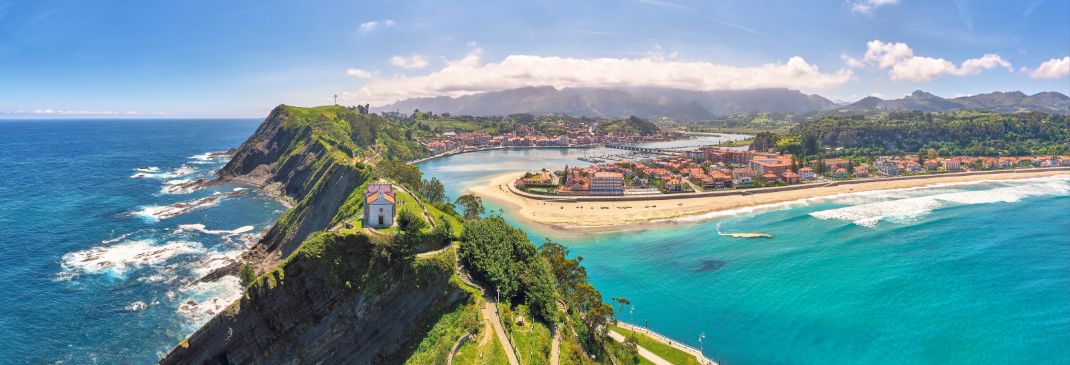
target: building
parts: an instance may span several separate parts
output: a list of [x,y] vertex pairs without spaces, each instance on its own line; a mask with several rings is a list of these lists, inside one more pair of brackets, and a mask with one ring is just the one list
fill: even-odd
[[888,159],[879,159],[874,162],[874,166],[879,173],[889,176],[895,176],[899,174],[899,165],[894,160]]
[[624,177],[622,173],[616,172],[599,171],[594,173],[590,186],[589,193],[591,195],[623,195],[624,185]]
[[814,178],[814,174],[813,169],[812,169],[808,167],[804,167],[804,168],[799,169],[799,173],[802,179],[807,181],[815,179]]
[[781,174],[781,177],[784,182],[788,184],[798,184],[801,180],[801,175],[798,174],[789,170]]
[[394,222],[395,208],[395,193],[390,183],[386,182],[378,182],[369,184],[365,192],[365,196],[364,223],[365,227],[383,228],[392,226]]
[[945,171],[957,171],[961,169],[960,159],[954,158],[949,158],[942,161],[942,166]]
[[833,178],[841,179],[848,178],[849,174],[846,168],[838,168],[834,171],[833,176]]
[[754,184],[754,178],[756,175],[753,169],[747,168],[741,168],[737,169],[732,169],[732,175],[733,185],[739,187],[744,186],[748,186]]

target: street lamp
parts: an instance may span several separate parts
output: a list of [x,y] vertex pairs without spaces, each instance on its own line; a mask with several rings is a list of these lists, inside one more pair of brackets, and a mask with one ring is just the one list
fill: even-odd
[[698,339],[700,346],[700,353],[702,352],[703,346],[702,342],[705,336],[704,332],[702,332],[699,337]]

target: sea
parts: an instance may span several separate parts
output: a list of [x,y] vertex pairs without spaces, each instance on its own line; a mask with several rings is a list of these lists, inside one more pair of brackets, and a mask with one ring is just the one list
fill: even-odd
[[[914,363],[969,364],[988,362],[1039,364],[1070,364],[1070,175],[1005,182],[981,182],[840,195],[687,218],[615,232],[597,233],[545,228],[514,219],[506,207],[487,201],[488,211],[521,226],[536,243],[549,239],[565,244],[573,256],[579,256],[603,298],[626,296],[633,305],[617,314],[618,319],[650,328],[696,348],[723,364],[891,364]],[[226,160],[209,153],[236,147],[255,130],[259,120],[35,120],[0,122],[0,266],[0,321],[5,337],[0,343],[0,363],[153,363],[240,293],[235,277],[202,284],[193,280],[249,245],[284,211],[281,205],[246,188],[241,195],[173,217],[161,217],[159,206],[233,192],[248,187],[225,185],[189,192],[170,189],[181,181],[211,176]],[[586,165],[581,159],[625,152],[605,149],[506,149],[460,154],[420,163],[426,178],[439,177],[452,199],[504,172]],[[682,147],[743,138],[736,134],[656,144],[660,147]],[[734,238],[731,233],[766,233],[773,238]]]
[[[239,146],[256,128],[261,120],[96,120],[0,120],[0,329],[0,364],[146,364],[155,362],[240,294],[238,279],[229,276],[214,282],[195,283],[197,278],[241,253],[282,213],[284,206],[243,186],[221,185],[193,192],[173,188],[184,182],[211,177],[227,160],[211,153]],[[174,217],[161,217],[161,206],[232,193],[237,190],[243,193]]]

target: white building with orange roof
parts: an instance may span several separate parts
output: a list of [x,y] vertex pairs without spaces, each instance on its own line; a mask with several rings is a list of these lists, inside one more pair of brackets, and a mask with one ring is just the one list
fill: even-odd
[[392,226],[394,222],[395,208],[395,193],[391,183],[385,182],[370,183],[365,191],[364,220],[365,227],[383,228]]

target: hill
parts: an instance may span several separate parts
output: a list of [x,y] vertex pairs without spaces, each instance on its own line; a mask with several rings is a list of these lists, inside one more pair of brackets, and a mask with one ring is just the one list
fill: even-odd
[[1009,92],[997,92],[959,97],[951,99],[943,98],[921,90],[918,90],[909,95],[899,99],[886,100],[875,97],[868,97],[846,106],[841,109],[853,111],[880,110],[907,111],[925,111],[934,112],[960,110],[982,110],[1000,112],[1034,111],[1065,114],[1070,113],[1070,97],[1057,92],[1043,92],[1032,95],[1027,95],[1019,91]]
[[416,109],[456,115],[497,116],[519,113],[583,116],[613,119],[635,116],[650,119],[662,117],[680,121],[695,121],[711,119],[716,116],[760,111],[777,112],[794,112],[817,111],[835,106],[832,102],[818,95],[807,95],[795,90],[774,89],[724,91],[693,91],[663,88],[637,88],[621,89],[599,88],[572,88],[558,89],[546,86],[490,92],[453,98],[447,96],[408,99],[372,109],[376,111],[402,111],[407,113]]

